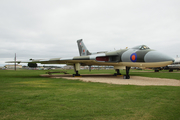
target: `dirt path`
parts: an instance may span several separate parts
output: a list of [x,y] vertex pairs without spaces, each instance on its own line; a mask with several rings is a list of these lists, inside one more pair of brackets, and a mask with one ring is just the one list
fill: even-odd
[[154,78],[147,77],[131,76],[131,78],[129,79],[123,79],[123,76],[113,76],[109,74],[95,75],[96,74],[92,75],[91,75],[85,74],[87,75],[82,75],[82,77],[71,77],[71,75],[50,75],[52,76],[46,75],[40,75],[44,77],[59,78],[64,78],[74,80],[72,79],[77,79],[87,82],[97,82],[113,84],[132,85],[140,85],[145,86],[149,85],[164,86],[180,86],[180,80],[170,79]]

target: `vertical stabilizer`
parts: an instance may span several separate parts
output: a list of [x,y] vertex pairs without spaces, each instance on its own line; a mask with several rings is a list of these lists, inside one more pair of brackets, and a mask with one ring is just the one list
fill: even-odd
[[82,40],[82,39],[78,40],[77,41],[78,47],[80,56],[84,56],[91,55],[91,54],[87,49],[85,45]]

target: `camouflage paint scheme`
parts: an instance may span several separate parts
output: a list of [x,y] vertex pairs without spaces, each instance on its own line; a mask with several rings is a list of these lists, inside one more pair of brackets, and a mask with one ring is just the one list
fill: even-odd
[[[115,69],[119,69],[127,67],[162,67],[173,63],[174,59],[168,56],[151,49],[145,45],[141,45],[128,49],[123,49],[110,52],[103,52],[91,53],[86,47],[82,40],[82,39],[78,40],[77,41],[78,47],[80,56],[73,57],[67,58],[56,58],[45,60],[41,59],[37,60],[25,61],[15,61],[18,63],[28,63],[32,62],[32,63],[51,64],[63,64],[74,65],[76,71],[80,70],[80,64],[81,66],[90,65],[88,66],[94,65],[113,66],[114,66]],[[10,61],[6,63],[14,63],[14,61]]]

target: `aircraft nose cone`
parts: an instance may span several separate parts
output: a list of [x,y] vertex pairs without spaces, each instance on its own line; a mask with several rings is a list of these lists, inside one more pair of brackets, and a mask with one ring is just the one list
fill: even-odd
[[174,60],[174,59],[162,53],[155,51],[151,51],[147,53],[144,58],[145,62],[161,62],[172,61],[173,64]]

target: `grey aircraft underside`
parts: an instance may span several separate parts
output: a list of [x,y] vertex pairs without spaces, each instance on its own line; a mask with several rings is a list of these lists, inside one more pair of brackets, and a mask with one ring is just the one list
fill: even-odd
[[[116,75],[121,75],[120,71],[118,70],[126,68],[126,75],[124,75],[125,80],[130,78],[129,73],[130,68],[133,67],[161,67],[169,65],[173,63],[174,59],[168,56],[149,48],[149,47],[145,45],[141,45],[128,49],[124,49],[118,50],[111,52],[103,52],[91,53],[86,47],[82,40],[83,39],[77,40],[78,47],[80,56],[73,57],[67,58],[55,58],[46,60],[40,59],[36,60],[34,59],[27,61],[16,61],[17,64],[18,63],[32,63],[51,64],[62,64],[73,65],[75,72],[77,73],[72,75],[75,76],[79,76],[78,70],[79,71],[80,70],[80,66],[84,66],[88,65],[89,66],[94,65],[113,66],[114,66],[114,69],[118,72],[114,74]],[[5,63],[14,63],[15,61],[9,61]]]

